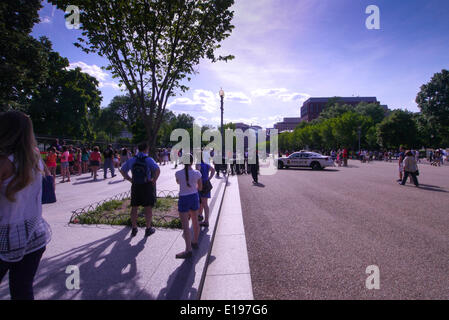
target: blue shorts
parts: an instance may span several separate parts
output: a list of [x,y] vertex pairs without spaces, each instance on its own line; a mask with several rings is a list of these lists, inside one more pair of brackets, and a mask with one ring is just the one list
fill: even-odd
[[199,198],[198,193],[182,196],[179,197],[178,206],[178,211],[182,213],[188,212],[191,211],[195,211],[199,209]]

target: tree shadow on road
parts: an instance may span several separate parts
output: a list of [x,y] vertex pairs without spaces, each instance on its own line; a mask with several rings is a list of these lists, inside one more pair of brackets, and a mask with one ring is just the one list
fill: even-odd
[[[54,300],[63,299],[81,299],[86,300],[109,299],[117,299],[121,300],[141,298],[146,299],[155,299],[151,295],[143,291],[138,284],[139,274],[136,258],[145,248],[146,237],[142,239],[137,245],[131,245],[131,238],[126,236],[130,233],[128,228],[124,228],[112,235],[49,258],[44,258],[41,262],[34,286],[37,297],[42,296],[46,299]],[[80,290],[68,290],[65,283],[70,274],[65,273],[67,266],[78,266],[80,276]]]

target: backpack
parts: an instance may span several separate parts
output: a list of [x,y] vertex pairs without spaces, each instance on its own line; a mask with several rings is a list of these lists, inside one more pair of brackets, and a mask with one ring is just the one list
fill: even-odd
[[146,161],[147,156],[141,156],[137,157],[137,155],[135,158],[136,160],[132,168],[132,183],[135,184],[143,184],[148,183],[148,176],[147,178],[148,167]]

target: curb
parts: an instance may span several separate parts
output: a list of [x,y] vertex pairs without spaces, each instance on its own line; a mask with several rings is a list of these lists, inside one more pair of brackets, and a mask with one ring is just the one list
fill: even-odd
[[[197,300],[201,300],[201,298],[205,281],[209,264],[210,262],[210,258],[216,234],[219,222],[220,214],[222,210],[222,207],[225,194],[228,183],[228,176],[226,176],[223,193],[222,193],[217,212],[217,216],[213,232],[212,231],[212,236],[210,245],[206,259],[205,265],[201,278],[200,284],[198,290]],[[212,211],[209,213],[212,214]]]

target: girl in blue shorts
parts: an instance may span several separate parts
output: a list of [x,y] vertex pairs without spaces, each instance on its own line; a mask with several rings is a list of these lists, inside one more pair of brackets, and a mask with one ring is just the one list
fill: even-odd
[[[183,230],[183,234],[186,244],[186,250],[176,255],[176,259],[185,259],[192,256],[192,248],[197,249],[200,229],[198,221],[199,200],[198,191],[202,189],[202,183],[201,174],[199,171],[192,169],[193,157],[191,154],[187,155],[188,161],[184,162],[184,169],[180,170],[175,173],[176,180],[180,187],[178,206],[179,215],[182,223]],[[191,220],[194,234],[192,242],[191,235],[189,224],[189,217]]]

